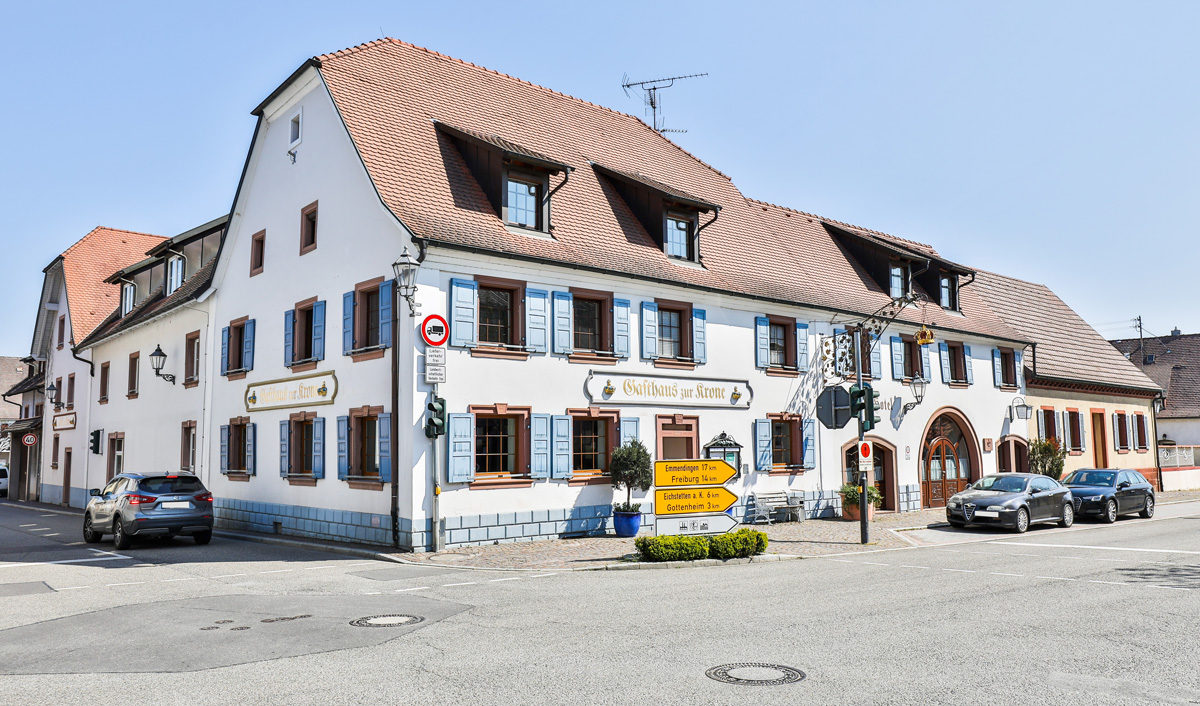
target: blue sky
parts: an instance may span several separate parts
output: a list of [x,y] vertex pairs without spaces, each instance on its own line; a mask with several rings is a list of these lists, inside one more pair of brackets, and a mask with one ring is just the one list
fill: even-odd
[[1194,89],[1200,56],[1200,2],[964,2],[605,3],[293,2],[9,4],[0,31],[8,68],[0,131],[7,139],[0,162],[0,245],[4,254],[0,354],[27,355],[44,266],[97,224],[171,236],[228,211],[255,122],[248,112],[308,57],[390,35],[622,111],[644,115],[639,96],[626,97],[619,81],[707,71],[709,77],[682,82],[664,93],[666,126],[689,130],[671,138],[727,174],[749,196],[932,244],[954,261],[1047,284],[1108,337],[1135,335],[1127,321],[1140,314],[1149,332],[1200,331],[1192,277],[1197,251],[1196,204],[1200,186],[1200,93]]

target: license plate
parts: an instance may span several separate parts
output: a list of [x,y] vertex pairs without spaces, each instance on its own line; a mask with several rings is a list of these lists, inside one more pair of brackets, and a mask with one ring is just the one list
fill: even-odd
[[186,501],[167,501],[161,503],[161,507],[165,509],[189,509],[192,505]]
[[999,512],[993,511],[980,510],[975,513],[976,517],[999,518]]

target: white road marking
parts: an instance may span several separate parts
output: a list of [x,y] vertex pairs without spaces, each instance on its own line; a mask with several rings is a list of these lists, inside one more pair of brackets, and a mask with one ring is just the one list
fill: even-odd
[[184,578],[162,579],[161,582],[175,582],[192,580],[196,580],[196,577],[186,577]]
[[290,569],[269,570],[257,572],[263,574],[279,573],[286,572],[290,572],[294,570],[289,568]]
[[1101,580],[1088,580],[1089,583],[1103,584],[1114,585],[1130,585],[1126,582],[1105,581]]
[[836,562],[845,563],[860,563],[858,562],[853,560],[837,559],[829,559],[827,560]]
[[423,590],[426,590],[430,587],[411,587],[413,588],[397,589],[396,592],[403,592]]
[[375,592],[365,592],[364,595],[379,595],[382,593],[377,591]]
[[990,572],[991,575],[1003,576],[1016,577],[1023,577],[1023,574],[1006,573],[1000,572]]
[[462,582],[460,583],[444,584],[443,587],[461,586],[468,585],[474,585],[478,582]]
[[30,524],[24,524],[18,526],[21,528],[32,527],[36,526],[36,523],[28,523]]
[[138,582],[134,582],[114,583],[105,585],[111,587],[117,586],[136,585],[144,584],[145,582],[140,581]]
[[927,566],[907,565],[900,565],[901,568],[908,568],[925,569],[929,569],[932,568]]
[[966,573],[975,573],[975,570],[970,570],[950,568],[942,568],[943,571],[959,572]]
[[554,573],[546,573],[548,574],[543,574],[531,576],[530,578],[536,578],[552,576],[557,575]]
[[871,562],[863,561],[862,564],[880,566],[892,566],[891,564],[875,562]]
[[84,563],[122,559],[128,559],[131,557],[120,555],[112,555],[108,556],[102,556],[80,559],[58,560],[54,561],[32,562],[0,564],[0,569],[58,564]]
[[35,527],[30,531],[36,531],[40,532],[45,531],[49,531],[53,528],[45,527]]
[[344,568],[373,565],[377,564],[377,562],[366,562],[350,564],[346,565],[342,565]]
[[519,580],[521,577],[507,577],[505,578],[492,579],[488,582],[499,582],[506,581]]
[[995,541],[991,544],[1060,548],[1087,549],[1097,550],[1139,552],[1170,553],[1176,553],[1194,555],[1200,555],[1200,551],[1145,548],[1119,547],[1084,545],[1050,544],[1040,544],[1021,542]]
[[233,574],[213,576],[207,578],[214,579],[246,576],[248,574],[242,573],[236,573],[238,574]]
[[1078,579],[1072,578],[1059,577],[1049,576],[1038,576],[1035,578],[1052,580],[1071,581],[1078,581]]
[[1159,585],[1149,585],[1149,587],[1154,588],[1166,589],[1173,590],[1181,590],[1186,591],[1191,590],[1190,588],[1178,587]]
[[92,588],[89,586],[72,586],[70,587],[65,587],[54,589],[57,591],[78,590],[81,589],[85,589]]
[[336,568],[336,565],[328,565],[326,566],[310,567],[306,567],[305,570],[320,570]]
[[42,514],[39,516],[46,517],[52,517],[55,515],[51,513],[45,513],[47,514]]
[[56,532],[54,533],[46,534],[41,536],[48,537],[58,536],[61,534]]

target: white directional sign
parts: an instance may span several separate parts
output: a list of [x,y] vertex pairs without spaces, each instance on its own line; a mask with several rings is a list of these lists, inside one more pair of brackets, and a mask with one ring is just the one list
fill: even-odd
[[713,514],[666,516],[660,516],[656,518],[655,528],[657,535],[696,535],[719,534],[727,533],[737,527],[739,523],[727,513],[715,513]]

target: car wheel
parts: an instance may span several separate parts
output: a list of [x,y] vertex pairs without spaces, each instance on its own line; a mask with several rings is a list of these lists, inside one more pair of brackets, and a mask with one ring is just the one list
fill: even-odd
[[114,549],[123,550],[129,548],[132,543],[132,538],[128,535],[124,529],[123,524],[118,517],[114,522],[113,532],[114,538]]
[[206,545],[210,543],[212,536],[212,530],[194,534],[193,538],[196,544],[201,545]]
[[88,515],[85,515],[83,529],[83,538],[86,543],[97,543],[101,541],[102,537],[102,533],[95,531],[92,526],[92,519],[89,513]]
[[1104,521],[1111,524],[1116,522],[1118,516],[1117,511],[1117,505],[1115,501],[1111,499],[1106,502],[1104,517],[1103,517]]
[[1144,509],[1139,513],[1142,518],[1151,518],[1154,514],[1155,499],[1153,495],[1147,496]]
[[1027,508],[1019,508],[1016,519],[1015,527],[1016,533],[1025,533],[1029,526],[1029,514]]
[[1063,513],[1062,518],[1059,523],[1059,526],[1063,528],[1068,528],[1072,526],[1074,521],[1074,506],[1070,503],[1063,504]]
[[954,528],[960,529],[965,527],[965,523],[961,521],[955,520],[948,520],[949,524]]

